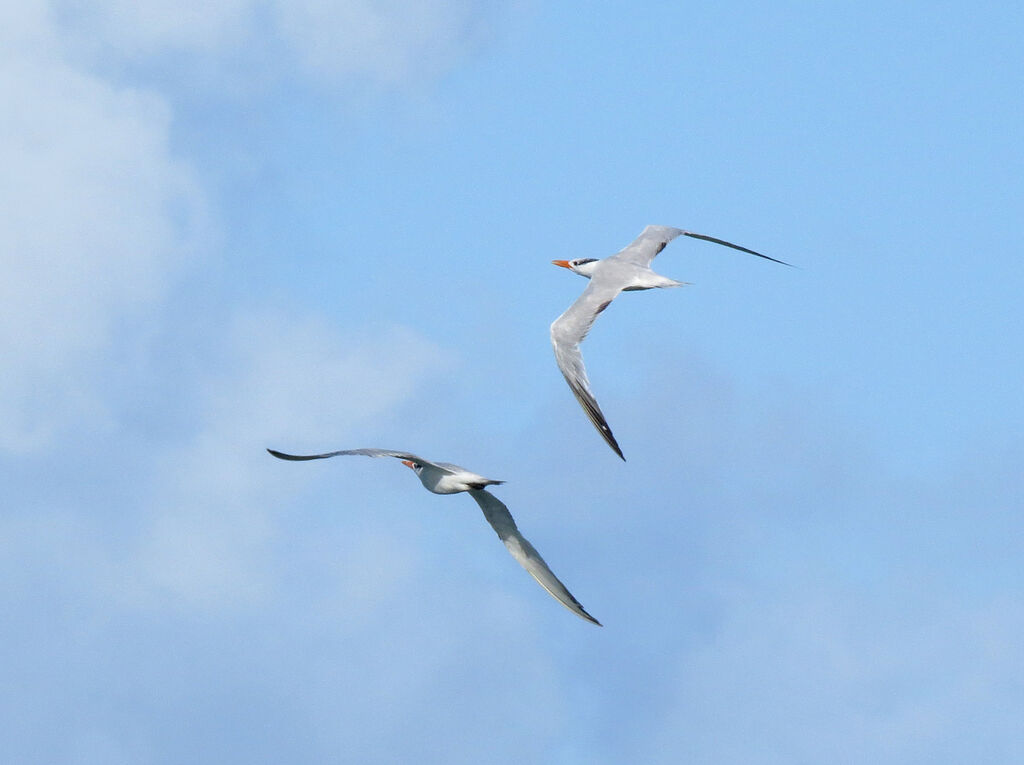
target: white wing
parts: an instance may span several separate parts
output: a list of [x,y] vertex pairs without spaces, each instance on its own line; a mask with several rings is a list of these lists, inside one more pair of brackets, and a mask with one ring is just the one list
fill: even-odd
[[370,448],[336,451],[313,455],[291,455],[267,448],[268,453],[280,459],[298,461],[321,459],[337,456],[359,455],[377,458],[382,457],[392,457],[432,466],[449,473],[457,472],[451,468],[462,469],[448,463],[436,463],[422,458],[414,454],[398,451]]
[[661,252],[670,241],[679,236],[688,233],[680,229],[666,226],[648,225],[635,240],[618,253],[604,260],[615,259],[631,263],[643,267],[648,267],[657,254]]
[[619,260],[631,263],[643,267],[649,267],[655,256],[661,252],[670,241],[681,235],[717,244],[750,254],[778,263],[789,266],[790,264],[745,247],[714,237],[671,227],[648,225],[632,243],[615,255],[605,260]]
[[507,507],[489,492],[482,490],[472,490],[468,493],[474,498],[481,508],[486,518],[511,554],[539,584],[567,608],[589,622],[601,626],[599,622],[588,613],[550,569],[535,548],[520,533]]
[[610,283],[598,274],[590,282],[578,299],[560,316],[551,325],[550,333],[557,364],[572,391],[590,420],[611,448],[624,460],[623,454],[591,390],[579,345],[585,338],[597,317],[621,291],[621,287]]

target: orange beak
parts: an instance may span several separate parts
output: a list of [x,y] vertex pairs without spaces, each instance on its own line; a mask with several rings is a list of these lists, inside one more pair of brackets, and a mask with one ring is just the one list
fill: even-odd
[[404,460],[403,459],[402,464],[410,468],[411,470],[414,466],[414,465],[412,461]]
[[554,260],[550,262],[555,265],[572,270],[568,261],[564,260]]

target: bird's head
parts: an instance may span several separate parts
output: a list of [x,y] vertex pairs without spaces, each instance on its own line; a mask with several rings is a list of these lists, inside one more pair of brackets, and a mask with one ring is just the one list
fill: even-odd
[[408,460],[403,460],[402,464],[408,467],[414,471],[418,476],[423,469],[423,465],[421,463]]
[[552,264],[568,269],[575,273],[587,278],[591,277],[597,265],[600,261],[593,258],[580,258],[571,260],[552,260]]

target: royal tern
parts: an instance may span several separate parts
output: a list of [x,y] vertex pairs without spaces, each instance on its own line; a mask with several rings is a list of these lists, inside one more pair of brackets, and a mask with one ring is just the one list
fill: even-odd
[[481,508],[485,517],[511,554],[542,587],[568,609],[587,621],[600,626],[600,622],[590,615],[554,574],[534,547],[519,531],[508,509],[501,501],[485,490],[486,486],[501,484],[505,481],[486,478],[454,464],[427,460],[411,453],[370,448],[337,451],[314,455],[292,455],[269,449],[270,454],[280,459],[298,461],[320,459],[346,455],[358,455],[372,457],[394,457],[413,470],[428,491],[439,494],[469,493]]
[[570,388],[590,420],[611,448],[625,461],[623,454],[591,390],[580,347],[598,315],[605,310],[620,292],[682,286],[686,284],[655,273],[650,267],[652,260],[671,240],[682,235],[715,243],[785,265],[789,264],[744,247],[716,238],[671,227],[648,225],[634,241],[621,251],[604,259],[582,258],[571,260],[552,260],[554,264],[590,279],[590,283],[575,302],[551,324],[550,333],[557,363]]

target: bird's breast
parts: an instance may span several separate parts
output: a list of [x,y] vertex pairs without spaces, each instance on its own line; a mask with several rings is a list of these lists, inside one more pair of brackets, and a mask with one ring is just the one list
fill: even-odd
[[445,475],[429,476],[422,478],[423,485],[430,491],[437,494],[451,494],[466,491],[467,487],[460,481],[456,480],[454,476],[443,474]]

